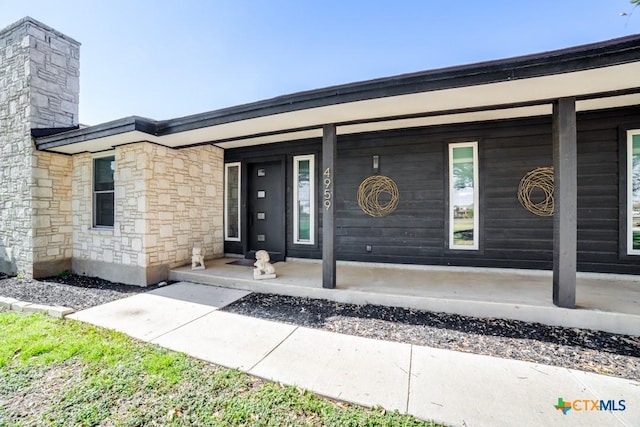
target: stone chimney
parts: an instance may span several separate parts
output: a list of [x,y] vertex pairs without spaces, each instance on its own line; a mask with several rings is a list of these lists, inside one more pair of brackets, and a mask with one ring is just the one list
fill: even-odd
[[72,251],[71,196],[72,163],[69,156],[36,151],[31,135],[32,129],[68,128],[78,125],[79,81],[79,43],[57,31],[27,16],[0,31],[0,272],[39,277],[70,268]]

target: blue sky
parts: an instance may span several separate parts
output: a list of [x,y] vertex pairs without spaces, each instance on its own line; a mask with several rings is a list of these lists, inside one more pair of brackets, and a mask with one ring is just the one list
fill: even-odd
[[629,17],[621,17],[619,13],[633,11],[628,0],[606,0],[464,1],[297,0],[126,1],[116,0],[104,1],[0,0],[0,28],[29,15],[81,42],[81,77],[80,122],[91,125],[131,115],[138,115],[156,119],[167,119],[250,102],[299,91],[423,70],[540,52],[640,33],[640,8]]

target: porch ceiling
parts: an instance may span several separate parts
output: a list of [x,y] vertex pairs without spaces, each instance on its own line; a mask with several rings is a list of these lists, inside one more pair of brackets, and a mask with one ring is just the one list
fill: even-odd
[[[429,85],[414,93],[407,93],[407,88],[394,91],[403,93],[396,94],[382,86],[375,97],[360,99],[350,95],[354,86],[348,85],[335,89],[335,97],[323,103],[318,100],[321,95],[314,92],[297,94],[224,110],[162,122],[136,117],[128,118],[88,128],[37,139],[37,148],[68,154],[108,150],[119,145],[143,141],[148,141],[175,148],[204,143],[211,143],[224,148],[228,148],[273,143],[288,140],[321,137],[323,124],[336,123],[339,135],[391,129],[550,115],[552,100],[563,97],[577,97],[577,111],[586,111],[636,105],[640,105],[640,62],[637,60],[613,65],[528,77],[505,77],[501,80],[475,84],[471,81],[459,86],[443,84],[430,75]],[[470,79],[474,66],[442,72],[451,80],[460,79],[460,71],[466,71],[463,77]],[[289,96],[292,100],[293,107],[287,108],[285,101]],[[519,64],[518,72],[525,75],[526,66]],[[326,99],[331,98],[331,88],[324,90]],[[408,80],[416,77],[410,75],[395,78]],[[361,83],[362,88],[376,81]],[[305,102],[315,105],[305,108]]]

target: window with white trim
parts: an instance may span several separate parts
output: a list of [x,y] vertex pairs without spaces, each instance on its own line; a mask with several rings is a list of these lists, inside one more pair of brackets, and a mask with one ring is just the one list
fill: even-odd
[[478,179],[478,151],[477,142],[449,143],[449,249],[474,250],[479,249],[479,202]]
[[294,181],[293,186],[293,244],[314,244],[315,216],[315,205],[314,190],[315,188],[314,155],[302,155],[293,157],[293,177]]
[[240,197],[241,185],[241,162],[225,163],[225,207],[224,211],[225,233],[225,240],[230,241],[240,241],[241,237],[240,230],[240,211],[241,213],[240,205],[241,201]]
[[96,157],[93,160],[93,227],[99,228],[106,227],[110,228],[114,226],[114,184],[115,156]]
[[631,255],[640,255],[640,130],[629,130],[627,133],[627,232],[627,253]]

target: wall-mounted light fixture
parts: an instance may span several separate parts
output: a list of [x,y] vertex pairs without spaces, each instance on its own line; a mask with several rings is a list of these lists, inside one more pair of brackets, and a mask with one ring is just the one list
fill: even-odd
[[373,155],[373,169],[374,173],[378,173],[379,171],[379,156],[377,155]]

